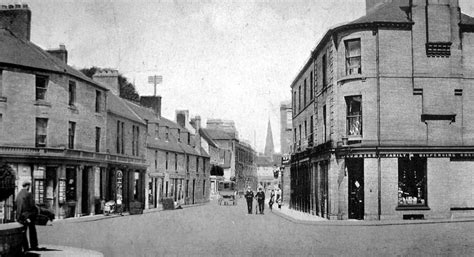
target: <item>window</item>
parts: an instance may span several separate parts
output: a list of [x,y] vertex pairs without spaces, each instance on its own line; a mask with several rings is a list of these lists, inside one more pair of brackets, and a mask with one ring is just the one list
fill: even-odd
[[140,173],[138,172],[134,172],[134,200],[139,200],[140,184]]
[[299,86],[298,97],[298,111],[302,110],[301,109],[301,86]]
[[181,130],[179,129],[177,129],[178,137],[178,142],[181,142]]
[[66,202],[73,201],[77,200],[76,199],[76,171],[74,167],[67,167],[66,170]]
[[74,81],[69,81],[69,105],[72,106],[75,104],[76,100],[76,82]]
[[302,130],[302,126],[300,123],[299,128],[299,137],[298,146],[301,146]]
[[207,181],[203,180],[203,197],[205,194],[205,190],[206,182]]
[[196,157],[196,173],[198,173],[199,161],[199,157]]
[[202,165],[203,171],[204,174],[206,170],[206,168],[205,170],[206,164],[206,162],[204,158],[203,159]]
[[190,145],[191,143],[191,136],[189,132],[187,134],[187,144]]
[[427,173],[426,169],[427,165],[427,158],[414,157],[410,158],[398,158],[398,206],[427,206]]
[[137,156],[139,156],[139,127],[134,125],[132,127],[132,155]]
[[311,70],[310,75],[310,98],[312,101],[313,97],[313,90],[314,92],[313,83],[313,73]]
[[345,41],[345,45],[346,53],[345,51],[346,65],[346,75],[361,74],[361,44],[360,39],[355,39],[353,40],[349,40]]
[[303,93],[303,97],[304,101],[303,99],[304,105],[303,103],[304,108],[306,106],[306,102],[307,88],[307,81],[308,80],[304,79],[304,86]]
[[165,138],[168,142],[169,139],[169,127],[166,127]]
[[297,141],[297,130],[298,129],[294,128],[294,142],[296,145]]
[[43,204],[44,202],[44,197],[45,193],[44,186],[44,180],[40,179],[35,179],[34,190],[34,195],[35,203],[38,204]]
[[190,159],[188,154],[186,157],[186,172],[189,172],[189,169]]
[[325,53],[322,57],[322,79],[323,87],[326,87],[328,83],[327,78],[327,58]]
[[101,133],[101,129],[100,127],[96,127],[95,130],[96,138],[95,136],[96,140],[95,145],[95,150],[96,152],[100,152],[100,147]]
[[324,105],[323,108],[323,142],[326,142],[327,138],[327,117],[326,119],[327,114],[326,109],[326,105]]
[[175,170],[177,173],[178,169],[178,155],[179,154],[175,153]]
[[362,109],[361,102],[362,98],[359,94],[359,96],[350,96],[346,97],[347,113],[347,135],[350,136],[362,136]]
[[159,151],[155,150],[155,159],[154,157],[155,161],[154,159],[155,169],[157,169],[158,157],[158,152]]
[[293,114],[296,114],[297,111],[296,98],[297,100],[296,95],[296,90],[294,91],[293,100]]
[[95,107],[95,112],[100,112],[101,110],[101,99],[102,99],[101,95],[102,95],[101,91],[97,90],[96,90]]
[[168,170],[168,166],[169,154],[170,153],[166,152],[165,167],[166,170]]
[[74,145],[75,131],[76,123],[74,122],[69,122],[68,137],[68,148],[70,149],[74,149]]
[[307,138],[307,122],[305,119],[304,124],[304,137]]
[[47,127],[48,119],[44,118],[36,118],[36,147],[46,147],[46,146],[47,140],[46,142],[47,136]]
[[158,138],[159,138],[159,124],[156,124],[155,127],[155,137]]
[[45,100],[46,93],[48,81],[48,77],[39,75],[36,75],[35,79],[36,89],[36,100]]
[[116,149],[118,154],[124,154],[124,122],[118,121],[117,121],[116,140]]

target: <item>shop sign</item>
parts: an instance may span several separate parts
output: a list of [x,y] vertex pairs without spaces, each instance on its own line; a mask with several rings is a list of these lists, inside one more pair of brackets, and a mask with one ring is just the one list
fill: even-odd
[[288,154],[284,154],[282,157],[282,165],[288,165],[290,164],[291,156]]

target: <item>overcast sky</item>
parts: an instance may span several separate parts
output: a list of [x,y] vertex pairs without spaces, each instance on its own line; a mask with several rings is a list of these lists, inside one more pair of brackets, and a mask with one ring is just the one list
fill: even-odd
[[[69,0],[32,0],[21,2],[28,4],[32,12],[32,24],[31,41],[46,49],[57,48],[60,43],[65,44],[69,55],[69,64],[77,68],[96,66],[117,69],[135,84],[140,95],[153,95],[153,86],[147,83],[147,75],[163,75],[163,83],[157,87],[157,94],[162,96],[162,115],[175,121],[175,109],[188,109],[191,116],[200,115],[204,123],[207,119],[216,118],[234,120],[241,138],[256,144],[256,150],[263,153],[268,120],[270,119],[273,132],[275,149],[279,152],[280,146],[279,106],[282,101],[290,100],[290,84],[309,56],[311,51],[329,27],[353,20],[365,14],[365,0],[324,0],[302,1],[276,0],[242,1],[199,1],[195,0],[181,1],[142,1],[120,0],[116,1],[92,0],[73,1]],[[462,12],[474,15],[474,4],[469,0],[460,0]],[[0,0],[1,4],[18,3],[13,1]]]

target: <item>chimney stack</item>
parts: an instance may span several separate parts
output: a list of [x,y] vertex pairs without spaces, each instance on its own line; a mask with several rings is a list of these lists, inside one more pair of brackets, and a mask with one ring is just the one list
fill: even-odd
[[158,117],[161,117],[161,96],[141,96],[140,99],[140,104],[143,106],[153,109],[156,115],[158,115]]
[[93,80],[98,82],[104,85],[108,89],[115,95],[120,96],[120,87],[118,78],[119,74],[117,70],[110,69],[106,69],[98,72],[93,75]]
[[195,116],[192,120],[191,118],[191,122],[190,122],[192,125],[196,130],[196,131],[200,131],[199,130],[201,127],[201,117],[199,116]]
[[189,127],[187,125],[189,121],[189,111],[187,110],[176,110],[176,121],[181,127],[185,128]]
[[0,11],[0,28],[6,29],[13,33],[16,36],[22,39],[29,41],[31,32],[31,12],[27,4],[20,5],[19,3],[14,5],[2,5]]
[[59,47],[59,49],[53,49],[47,50],[47,52],[60,60],[67,64],[68,57],[68,53],[64,44],[60,44]]

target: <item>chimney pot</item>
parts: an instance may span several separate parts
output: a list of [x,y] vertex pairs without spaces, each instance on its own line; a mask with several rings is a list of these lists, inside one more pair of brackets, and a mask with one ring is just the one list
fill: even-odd
[[14,5],[8,5],[9,9],[13,9],[14,7]]
[[19,4],[15,4],[15,8],[21,8],[21,5]]
[[28,5],[27,4],[23,4],[23,8],[27,9],[28,7]]

